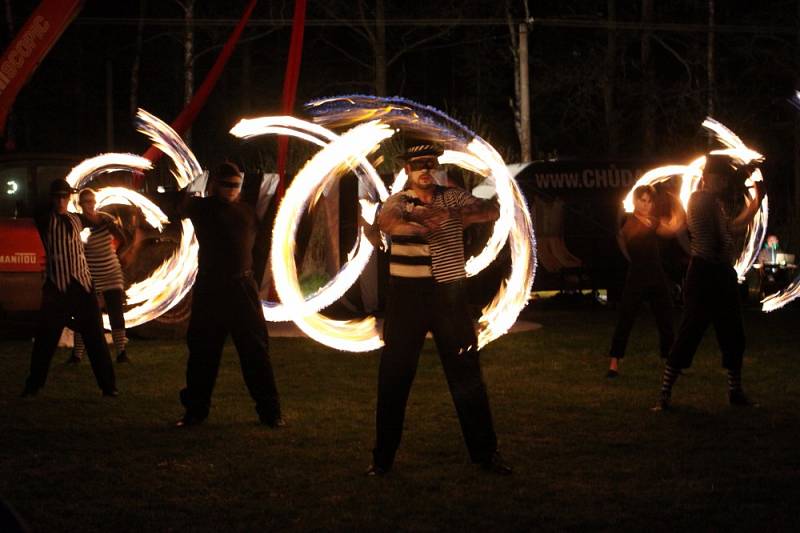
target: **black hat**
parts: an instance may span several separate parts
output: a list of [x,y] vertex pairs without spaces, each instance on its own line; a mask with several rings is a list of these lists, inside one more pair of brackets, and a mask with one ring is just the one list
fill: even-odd
[[242,174],[238,166],[230,162],[226,162],[221,164],[212,171],[210,173],[209,177],[215,180],[222,179],[235,176],[238,177],[242,177]]
[[56,179],[51,182],[50,187],[50,194],[54,196],[65,196],[77,192],[65,179]]
[[401,158],[406,161],[418,157],[433,156],[437,157],[443,155],[443,150],[439,147],[430,143],[419,143],[415,144],[410,144],[406,149]]
[[730,175],[737,169],[733,162],[733,159],[729,156],[721,154],[709,154],[706,159],[705,165],[703,170],[704,174],[711,174]]

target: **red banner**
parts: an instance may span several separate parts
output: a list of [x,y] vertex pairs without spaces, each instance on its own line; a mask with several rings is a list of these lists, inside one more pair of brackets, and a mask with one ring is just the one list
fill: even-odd
[[[291,115],[293,111],[300,68],[303,42],[306,6],[306,0],[296,0],[293,21],[289,53],[285,75],[282,98],[282,114]],[[285,168],[288,152],[288,138],[281,135],[278,139],[278,151],[277,172],[279,176],[279,181],[274,202],[280,202],[284,194],[285,188]]]
[[22,27],[0,59],[0,134],[4,131],[7,117],[19,92],[69,24],[75,17],[82,6],[82,0],[43,0]]
[[[216,60],[214,64],[201,85],[195,93],[191,101],[184,109],[170,126],[181,136],[189,128],[206,101],[214,87],[234,49],[247,23],[258,0],[251,0],[245,10],[241,18]],[[157,147],[151,146],[143,156],[153,162],[157,161],[163,154]]]

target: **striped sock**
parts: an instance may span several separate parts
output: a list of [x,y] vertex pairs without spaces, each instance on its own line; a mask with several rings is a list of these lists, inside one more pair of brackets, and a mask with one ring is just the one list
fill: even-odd
[[742,384],[741,369],[732,370],[728,368],[728,386],[729,392],[738,391],[742,391]]
[[73,357],[80,359],[85,355],[86,350],[84,342],[81,334],[77,332],[74,332],[74,344]]
[[680,375],[680,370],[673,367],[666,363],[662,380],[661,394],[666,397],[670,397],[672,388],[675,383]]
[[125,351],[125,347],[127,342],[126,333],[125,329],[113,329],[112,332],[112,337],[113,341],[117,354],[119,354]]

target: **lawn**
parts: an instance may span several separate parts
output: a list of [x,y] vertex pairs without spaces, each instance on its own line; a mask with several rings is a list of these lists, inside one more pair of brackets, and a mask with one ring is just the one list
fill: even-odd
[[692,369],[676,384],[673,412],[650,413],[659,388],[661,363],[657,356],[655,325],[648,314],[639,320],[619,380],[605,379],[606,356],[616,314],[608,309],[583,305],[564,307],[543,304],[526,311],[526,317],[544,325],[540,330],[504,336],[484,350],[483,361],[502,452],[515,469],[513,477],[493,477],[469,463],[433,342],[427,342],[410,400],[406,431],[394,471],[382,479],[362,475],[370,461],[378,354],[352,355],[336,352],[305,339],[273,338],[271,351],[288,426],[275,431],[257,424],[232,345],[226,346],[210,419],[201,427],[178,430],[171,426],[182,412],[176,395],[183,382],[186,354],[184,342],[134,340],[128,349],[134,363],[117,367],[120,398],[102,399],[87,364],[65,367],[66,351],[57,352],[47,386],[36,398],[19,399],[31,347],[28,341],[0,341],[0,496],[12,505],[34,531],[475,530],[730,530],[797,531],[800,526],[799,309],[788,309],[767,315],[749,309],[745,316],[748,340],[743,382],[760,408],[731,408],[726,403],[726,383],[712,333],[707,335]]

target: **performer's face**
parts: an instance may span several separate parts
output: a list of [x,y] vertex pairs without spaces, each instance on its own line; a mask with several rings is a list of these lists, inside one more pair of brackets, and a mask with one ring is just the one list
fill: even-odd
[[84,214],[91,216],[95,214],[96,199],[94,194],[88,193],[90,194],[84,194],[80,197],[79,204],[81,207]]
[[435,181],[433,175],[433,171],[439,168],[438,158],[434,156],[426,156],[422,157],[414,158],[408,161],[405,168],[412,188],[423,190],[432,189],[435,185]]
[[64,214],[67,212],[67,208],[69,200],[69,194],[54,194],[50,196],[55,211],[60,214]]
[[712,193],[720,193],[724,191],[726,183],[725,176],[715,172],[704,173],[702,179],[702,188]]
[[227,202],[233,202],[238,200],[241,191],[242,181],[242,176],[227,176],[229,177],[220,178],[213,180],[214,190],[214,195]]
[[644,193],[638,197],[634,199],[634,207],[636,213],[642,216],[648,216],[652,213],[653,207],[653,200],[650,194]]

